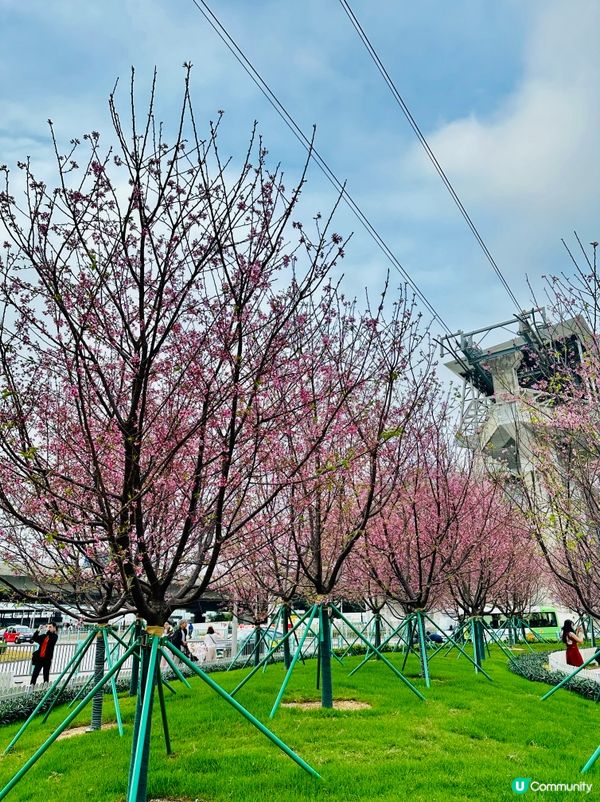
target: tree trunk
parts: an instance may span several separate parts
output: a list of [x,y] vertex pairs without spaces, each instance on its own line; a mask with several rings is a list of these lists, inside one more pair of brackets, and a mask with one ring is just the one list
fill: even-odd
[[[130,681],[129,696],[136,696],[138,691],[138,685],[140,662],[137,657],[135,652],[132,658],[132,668]],[[133,636],[136,640],[139,639],[143,630],[143,623],[140,619],[136,618],[134,626],[134,631]]]
[[[380,611],[376,611],[374,618],[374,644],[376,648],[379,648],[381,644],[381,616]],[[381,659],[379,654],[376,654],[376,659],[379,660]]]
[[483,627],[481,621],[478,619],[473,619],[473,639],[474,659],[478,667],[481,667],[482,662],[485,658],[485,643]]
[[509,646],[513,646],[516,642],[514,632],[514,626],[511,618],[508,625],[508,638]]
[[321,682],[321,699],[323,708],[333,708],[333,695],[331,665],[331,636],[328,609],[326,606],[319,606],[319,630],[320,652]]
[[[105,672],[105,641],[100,630],[95,638],[95,652],[93,685],[97,684],[102,678]],[[89,729],[92,731],[100,730],[102,725],[102,719],[104,695],[104,688],[102,688],[93,696],[92,707],[91,721]]]
[[256,625],[254,632],[254,665],[258,666],[260,662],[261,646],[261,629],[260,625]]

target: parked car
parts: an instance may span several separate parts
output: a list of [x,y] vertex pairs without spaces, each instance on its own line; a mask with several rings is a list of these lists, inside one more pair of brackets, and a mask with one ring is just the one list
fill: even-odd
[[21,625],[12,625],[7,627],[2,634],[2,638],[5,643],[33,643],[34,630],[28,627]]

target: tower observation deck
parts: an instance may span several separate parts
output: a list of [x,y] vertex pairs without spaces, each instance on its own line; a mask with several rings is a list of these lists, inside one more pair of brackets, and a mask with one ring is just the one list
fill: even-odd
[[[441,357],[452,354],[455,358],[444,365],[462,380],[460,417],[457,438],[462,445],[482,455],[484,459],[502,462],[513,474],[523,476],[532,471],[530,445],[536,426],[543,425],[543,408],[557,403],[556,391],[550,394],[547,390],[562,374],[577,375],[577,366],[582,363],[586,351],[591,347],[592,333],[584,319],[578,316],[552,324],[548,323],[543,309],[533,309],[516,315],[511,319],[469,332],[459,331],[444,338],[441,343]],[[513,336],[509,339],[483,348],[483,341],[499,330],[508,330]]]

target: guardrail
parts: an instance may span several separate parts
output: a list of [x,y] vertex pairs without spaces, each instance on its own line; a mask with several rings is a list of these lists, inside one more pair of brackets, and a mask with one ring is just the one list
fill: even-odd
[[[5,653],[0,654],[0,699],[20,695],[26,692],[32,670],[31,656],[36,644],[7,644]],[[87,631],[65,633],[55,646],[51,669],[51,680],[56,678],[64,669],[87,634]],[[190,649],[206,667],[230,662],[233,656],[231,652],[232,637],[217,639],[217,656],[215,660],[206,661],[206,651],[203,644],[203,636],[189,641]],[[86,653],[72,680],[75,685],[83,680],[93,672],[94,666],[95,650],[93,645]],[[347,633],[342,630],[344,634],[334,633],[332,644],[334,648],[343,650],[355,637],[349,629]],[[252,656],[255,646],[254,636],[246,637],[239,659],[243,661]],[[318,648],[318,640],[317,635],[307,638],[303,651],[305,656],[315,656]],[[260,657],[264,656],[268,648],[272,648],[277,642],[271,637],[260,644]],[[117,659],[123,652],[125,647],[111,640],[114,647],[113,658]],[[122,676],[127,676],[131,671],[133,657],[123,665]],[[389,633],[386,627],[382,625],[382,641]],[[294,650],[296,643],[292,640],[290,647]]]
[[[0,662],[0,696],[6,686],[14,683],[22,684],[28,679],[32,672],[31,656],[37,644],[8,644],[6,651],[2,654]],[[68,642],[58,642],[55,647],[51,668],[51,673],[57,675],[63,671],[74,654],[81,642],[75,640]],[[85,654],[76,675],[83,675],[92,673],[94,665],[94,650],[93,645]],[[118,659],[124,649],[120,644],[116,644],[113,654],[114,659]],[[124,669],[130,669],[132,657],[124,664]],[[14,655],[14,659],[10,658]]]

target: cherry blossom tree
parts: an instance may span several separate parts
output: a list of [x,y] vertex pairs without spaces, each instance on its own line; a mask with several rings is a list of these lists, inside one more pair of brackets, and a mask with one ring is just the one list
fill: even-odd
[[566,416],[561,414],[557,429],[550,427],[543,434],[538,431],[535,450],[536,485],[526,485],[523,493],[524,505],[533,524],[537,540],[548,569],[557,586],[563,586],[561,595],[569,597],[573,608],[600,620],[600,568],[598,557],[600,550],[600,519],[598,501],[600,462],[593,452],[595,434],[590,420],[596,414],[585,405],[583,411],[577,412],[581,422],[576,423],[573,415],[566,424]]
[[[327,341],[344,342],[357,329],[362,332],[359,340],[353,339],[352,351],[336,352],[333,361],[340,376],[353,375],[358,367],[369,365],[368,380],[352,398],[348,397],[332,428],[298,474],[295,524],[288,532],[301,570],[300,586],[303,596],[319,605],[322,705],[332,706],[329,603],[336,597],[345,562],[363,535],[370,519],[382,510],[392,492],[402,466],[401,458],[391,459],[393,454],[401,451],[407,424],[425,401],[432,385],[431,359],[410,300],[404,295],[394,306],[391,322],[385,323],[383,300],[375,314],[368,313],[357,322],[353,308],[347,306],[336,322],[344,336],[334,339],[327,333]],[[313,439],[312,430],[324,414],[321,385],[332,379],[315,370],[310,385],[314,409],[288,437],[289,457],[296,465],[306,437]],[[383,458],[396,465],[396,471],[381,472]]]
[[569,606],[598,620],[600,616],[600,564],[598,557],[600,546],[600,420],[598,400],[600,387],[599,314],[600,309],[599,282],[596,259],[597,243],[592,243],[593,253],[588,253],[577,236],[578,252],[566,246],[573,270],[547,279],[549,315],[553,324],[564,331],[564,339],[541,352],[540,360],[546,367],[537,386],[546,401],[543,405],[532,405],[530,409],[532,437],[528,438],[529,459],[533,468],[532,476],[523,481],[519,498],[531,522],[550,576],[560,596],[570,599]]
[[[89,619],[103,622],[130,608],[154,625],[163,624],[172,608],[193,603],[207,588],[224,543],[237,535],[269,499],[277,496],[313,452],[337,415],[339,402],[361,379],[358,368],[347,384],[338,376],[335,397],[296,452],[296,462],[273,477],[269,462],[281,447],[282,434],[308,414],[303,361],[321,321],[314,312],[326,318],[338,303],[335,287],[323,292],[328,271],[343,254],[342,238],[331,230],[331,219],[317,220],[312,238],[292,216],[305,178],[287,193],[279,170],[266,167],[266,151],[255,133],[237,177],[217,149],[218,122],[200,139],[191,107],[188,69],[179,123],[170,144],[153,116],[154,90],[141,127],[136,115],[133,92],[131,130],[126,131],[113,96],[110,105],[118,148],[103,150],[99,134],[93,132],[63,151],[51,125],[60,182],[54,190],[35,177],[29,161],[19,165],[25,184],[24,201],[12,194],[8,170],[0,197],[0,215],[7,234],[0,267],[2,393],[0,411],[0,508],[3,519],[3,559],[44,586],[44,592],[62,606],[65,586]],[[297,245],[288,244],[288,229],[297,231]],[[257,504],[255,486],[267,488]]]
[[[366,538],[361,538],[345,562],[338,587],[338,592],[341,598],[363,606],[372,615],[368,626],[372,633],[370,637],[374,646],[378,648],[382,645],[382,631],[383,609],[392,602],[386,595],[381,586],[373,577],[365,553],[365,544]],[[351,643],[355,643],[359,639],[355,637]]]
[[255,666],[260,662],[262,638],[262,625],[267,624],[275,599],[265,589],[260,577],[262,570],[260,554],[254,553],[246,555],[243,565],[238,565],[237,569],[229,570],[222,579],[216,579],[213,583],[212,588],[228,599],[235,611],[237,617],[252,624],[254,628],[254,641],[252,651]]
[[[249,598],[268,598],[271,611],[279,608],[277,617],[278,625],[284,634],[288,632],[294,601],[298,600],[301,572],[290,533],[297,524],[298,513],[297,500],[299,488],[291,482],[277,497],[268,500],[251,523],[252,531],[244,532],[240,538],[227,544],[223,554],[222,566],[228,566],[241,579],[230,581],[227,572],[219,579],[220,585],[232,600],[234,605],[243,611],[247,609],[246,598],[249,586],[254,589]],[[291,660],[290,641],[287,637],[282,644],[285,667],[289,667]],[[266,617],[256,623],[265,623]],[[238,587],[240,581],[243,587]]]
[[[154,84],[146,112],[139,117],[132,79],[130,120],[125,124],[114,96],[109,100],[116,144],[107,148],[96,131],[65,147],[50,121],[58,177],[54,188],[38,177],[30,161],[20,162],[17,180],[4,165],[0,217],[5,239],[0,258],[0,510],[3,559],[38,585],[46,596],[65,609],[65,591],[90,621],[105,623],[129,608],[146,620],[153,646],[170,611],[197,601],[209,585],[226,545],[251,530],[251,521],[292,482],[305,494],[350,465],[357,449],[367,479],[373,472],[395,385],[405,379],[402,350],[418,343],[412,309],[404,306],[391,327],[383,327],[380,313],[358,312],[328,277],[344,253],[345,241],[332,228],[332,216],[316,216],[310,232],[294,217],[305,174],[288,191],[279,167],[268,167],[267,152],[255,130],[241,167],[221,157],[218,144],[219,119],[200,136],[190,98],[188,65],[179,121],[170,133],[154,118]],[[373,503],[368,492],[332,573],[318,585],[332,585]],[[149,740],[148,707],[144,707],[145,746],[135,749],[145,765]],[[137,797],[145,798],[145,770]],[[337,451],[327,447],[345,432]]]
[[499,605],[498,601],[506,597],[506,586],[511,584],[519,573],[529,569],[523,557],[531,554],[531,529],[519,508],[505,492],[504,482],[482,478],[471,484],[468,503],[462,510],[460,526],[462,539],[471,546],[468,558],[458,573],[448,575],[448,590],[454,612],[460,619],[469,618],[473,620],[473,632],[476,663],[485,658],[484,636],[480,621],[481,617]]
[[393,463],[384,467],[397,477],[392,492],[380,514],[370,520],[363,548],[365,567],[371,579],[377,582],[385,595],[397,602],[406,615],[418,610],[427,611],[438,605],[449,573],[456,574],[475,546],[464,539],[461,527],[463,509],[470,504],[469,496],[473,485],[473,460],[460,453],[454,440],[452,411],[438,392],[433,392],[407,425],[402,446],[402,453],[392,455],[401,460],[401,470]]

